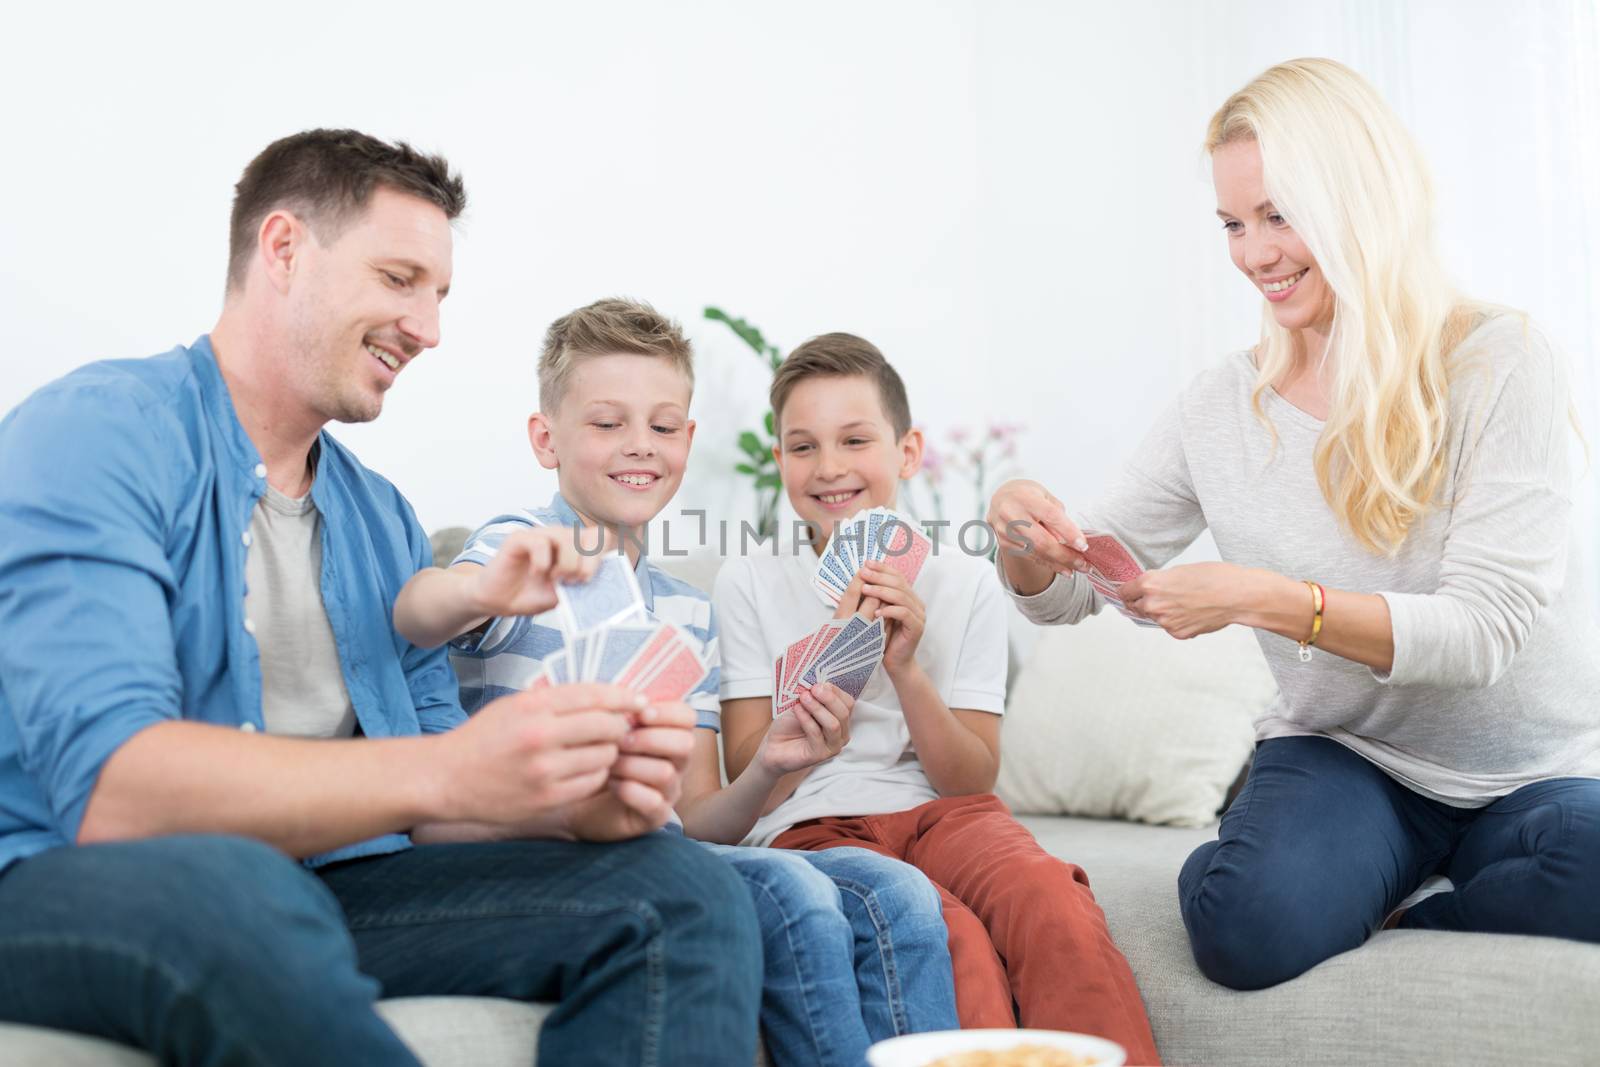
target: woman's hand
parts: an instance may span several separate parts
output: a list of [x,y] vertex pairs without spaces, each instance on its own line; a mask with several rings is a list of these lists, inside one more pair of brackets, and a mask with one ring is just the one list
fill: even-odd
[[1138,616],[1154,621],[1174,637],[1185,639],[1218,630],[1230,624],[1243,622],[1249,605],[1259,602],[1259,595],[1281,578],[1270,572],[1223,562],[1209,562],[1175,566],[1160,570],[1147,571],[1137,578],[1123,584],[1118,591],[1126,609]]
[[1019,594],[1030,595],[1040,592],[1050,584],[1056,573],[1068,574],[1086,569],[1088,565],[1081,553],[1089,547],[1081,530],[1067,515],[1062,503],[1037,482],[1017,478],[1002,484],[992,497],[986,520],[997,538],[1001,563],[1012,586]]

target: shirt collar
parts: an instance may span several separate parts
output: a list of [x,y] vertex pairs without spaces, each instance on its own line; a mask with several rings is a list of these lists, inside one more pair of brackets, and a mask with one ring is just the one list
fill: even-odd
[[259,452],[242,427],[219,367],[208,335],[201,335],[188,349],[190,360],[207,411],[216,426],[221,430],[226,445],[236,462],[253,475],[262,462]]

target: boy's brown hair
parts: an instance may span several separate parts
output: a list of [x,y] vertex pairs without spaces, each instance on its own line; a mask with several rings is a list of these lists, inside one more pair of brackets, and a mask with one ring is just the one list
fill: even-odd
[[884,412],[888,417],[897,438],[903,437],[911,428],[912,422],[908,399],[902,379],[876,346],[862,338],[848,333],[836,332],[814,337],[793,350],[776,371],[769,394],[769,399],[776,423],[781,423],[782,409],[793,390],[801,382],[813,378],[863,376],[876,386]]
[[577,363],[584,358],[617,354],[638,354],[668,359],[685,377],[692,393],[694,381],[691,346],[677,322],[657,312],[647,303],[621,298],[607,298],[578,309],[554,321],[546,333],[538,366],[538,378],[541,410],[552,412],[558,408]]

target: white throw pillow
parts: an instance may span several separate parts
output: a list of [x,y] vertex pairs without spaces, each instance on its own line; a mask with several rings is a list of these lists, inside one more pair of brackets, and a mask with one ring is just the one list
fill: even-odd
[[1277,692],[1252,630],[1236,626],[1183,642],[1158,629],[1140,627],[1108,608],[1076,625],[1043,628],[1013,687],[1002,726],[1002,757],[997,792],[1018,813],[1116,817],[1157,824],[1200,826],[1211,822],[1254,747],[1253,722]]

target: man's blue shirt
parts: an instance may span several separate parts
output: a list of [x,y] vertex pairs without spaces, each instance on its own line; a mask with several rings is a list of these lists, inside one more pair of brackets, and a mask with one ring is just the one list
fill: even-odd
[[[240,424],[206,336],[152,359],[92,363],[42,388],[0,421],[0,870],[23,857],[73,842],[103,764],[120,745],[146,726],[179,718],[250,730],[262,730],[260,656],[245,609],[245,564],[252,512],[266,485],[265,466]],[[312,499],[322,518],[321,593],[361,736],[378,738],[447,731],[465,720],[445,649],[419,650],[393,631],[391,605],[406,580],[432,560],[428,541],[405,497],[325,432],[320,437]],[[396,833],[311,859],[311,863],[407,848],[408,838]]]

